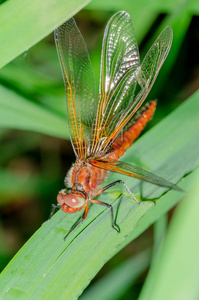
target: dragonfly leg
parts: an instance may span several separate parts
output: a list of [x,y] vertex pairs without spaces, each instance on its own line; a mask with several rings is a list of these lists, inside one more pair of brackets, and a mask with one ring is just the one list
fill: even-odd
[[89,208],[88,201],[86,201],[85,204],[85,209],[83,214],[79,221],[73,225],[71,229],[69,231],[64,238],[64,241],[72,231],[81,223],[86,219],[88,212]]
[[152,201],[143,202],[139,202],[133,194],[125,183],[121,180],[118,180],[104,187],[99,190],[98,191],[95,195],[95,196],[100,194],[106,190],[118,184],[122,184],[125,188],[129,194],[130,194],[137,204],[145,204],[150,202],[151,203],[154,205],[156,204]]
[[112,228],[118,232],[119,234],[119,229],[115,226],[114,221],[114,216],[112,204],[111,206],[110,204],[97,200],[90,199],[90,202],[101,205],[105,206],[109,208],[110,208],[111,214],[111,216]]
[[118,180],[104,187],[99,190],[98,191],[96,195],[98,195],[105,191],[106,190],[118,184],[122,184],[128,192],[133,198],[136,202],[137,204],[141,204],[140,203],[133,194],[127,186],[122,180]]
[[41,224],[43,225],[47,222],[50,221],[56,210],[56,209],[60,209],[61,207],[59,204],[55,205],[56,204],[52,204],[52,209],[49,217],[48,220]]
[[56,209],[60,209],[61,207],[61,205],[57,204],[58,205],[52,204],[52,209],[48,220],[50,220],[54,214],[56,210]]

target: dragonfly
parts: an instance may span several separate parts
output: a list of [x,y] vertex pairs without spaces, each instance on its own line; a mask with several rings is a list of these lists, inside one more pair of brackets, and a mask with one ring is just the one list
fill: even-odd
[[114,172],[143,180],[156,185],[180,191],[178,186],[164,179],[141,168],[118,160],[132,144],[152,117],[156,107],[156,102],[152,101],[146,104],[137,115],[135,115],[150,91],[159,72],[169,52],[172,43],[173,35],[171,27],[167,27],[162,31],[145,56],[144,60],[140,63],[139,51],[132,22],[128,13],[124,11],[119,11],[110,18],[105,29],[102,46],[99,92],[97,97],[95,80],[89,54],[84,40],[73,18],[69,20],[55,30],[55,42],[61,67],[66,93],[67,113],[70,138],[76,157],[76,161],[65,177],[65,188],[58,193],[57,200],[58,204],[54,206],[51,216],[56,208],[60,208],[67,213],[74,213],[79,210],[83,210],[82,216],[70,229],[65,238],[87,217],[90,202],[110,208],[112,228],[119,232],[118,228],[114,221],[114,214],[112,205],[95,198],[108,189],[118,184],[122,184],[138,205],[145,202],[139,202],[127,186],[121,179],[102,187],[102,185],[108,171]]

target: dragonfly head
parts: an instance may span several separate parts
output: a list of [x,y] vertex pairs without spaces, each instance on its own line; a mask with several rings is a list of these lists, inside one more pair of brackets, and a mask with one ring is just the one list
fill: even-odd
[[69,213],[73,213],[80,210],[84,208],[85,204],[85,197],[82,195],[78,193],[74,193],[68,194],[67,193],[65,189],[64,189],[60,191],[57,197],[58,204],[59,204],[64,212]]

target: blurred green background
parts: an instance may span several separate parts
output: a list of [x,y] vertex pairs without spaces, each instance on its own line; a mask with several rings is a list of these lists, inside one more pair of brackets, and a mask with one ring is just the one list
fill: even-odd
[[[53,32],[22,54],[7,64],[0,70],[0,209],[1,213],[0,230],[0,268],[3,269],[14,255],[48,217],[51,210],[51,204],[56,202],[57,192],[63,188],[63,180],[75,157],[69,139],[66,116],[65,94],[63,81],[54,42]],[[174,42],[168,57],[152,90],[147,99],[158,99],[158,106],[155,116],[148,126],[147,130],[166,116],[198,89],[199,85],[199,4],[195,1],[138,1],[125,0],[121,1],[106,0],[95,0],[75,15],[75,19],[84,37],[89,50],[97,84],[99,79],[101,47],[104,29],[109,18],[118,10],[126,10],[131,15],[140,49],[141,60],[159,32],[167,25],[172,26],[174,33]],[[131,280],[127,282],[121,295],[112,299],[136,299],[144,282],[149,264],[150,249],[153,245],[154,228],[149,228],[146,232],[130,244],[106,264],[94,280],[95,281],[113,271],[118,264],[124,267],[130,264],[131,258],[141,252],[144,258],[137,257],[143,264],[140,268],[140,275],[134,279],[132,274]],[[173,214],[173,210],[160,220],[159,226],[167,227],[167,222]],[[20,32],[15,32],[21,44]],[[35,28],[29,28],[30,36]],[[8,31],[7,40],[12,39]],[[5,44],[0,42],[3,48]]]

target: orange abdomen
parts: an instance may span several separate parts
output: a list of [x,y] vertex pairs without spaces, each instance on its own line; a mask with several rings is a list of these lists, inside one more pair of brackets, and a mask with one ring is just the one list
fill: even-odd
[[113,142],[112,146],[114,150],[114,151],[109,154],[108,157],[113,159],[117,159],[124,154],[127,148],[131,146],[134,141],[135,141],[142,131],[147,123],[152,117],[155,111],[156,107],[156,101],[152,101],[148,103],[147,103],[139,113],[139,114],[135,120],[133,121],[133,125],[126,131],[125,131],[123,135],[119,137]]
[[[151,101],[144,106],[130,128],[124,132],[124,134],[116,139],[112,144],[113,150],[107,157],[117,160],[121,156],[123,155],[127,148],[131,146],[134,141],[139,135],[144,128],[146,124],[152,117],[155,111],[156,105],[156,101]],[[103,181],[107,173],[106,169],[102,169],[89,164],[82,163],[77,162],[72,168],[70,174],[67,179],[67,186],[71,186],[74,191],[79,189],[78,184],[82,187],[83,191],[93,194],[98,185]]]

